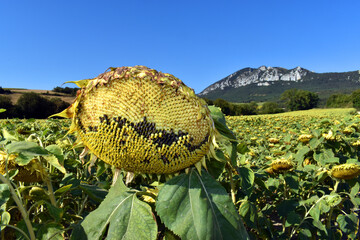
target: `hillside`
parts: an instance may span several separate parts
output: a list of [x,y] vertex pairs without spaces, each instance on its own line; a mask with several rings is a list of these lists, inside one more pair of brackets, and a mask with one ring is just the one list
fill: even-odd
[[25,93],[34,92],[39,94],[43,97],[48,98],[57,98],[55,97],[62,99],[62,100],[71,104],[75,98],[75,97],[68,94],[61,93],[47,90],[43,90],[23,89],[15,89],[9,88],[6,90],[10,90],[11,92],[11,94],[0,94],[0,96],[6,96],[10,97],[13,104],[16,104],[17,100],[19,99],[21,95]]
[[294,88],[306,90],[318,93],[321,100],[323,100],[335,93],[350,93],[360,87],[360,71],[323,73],[316,73],[300,67],[292,69],[288,69],[277,67],[268,67],[262,66],[258,68],[244,68],[228,76],[209,86],[202,91],[199,96],[211,99],[222,98],[229,101],[234,102],[267,101],[277,101],[285,90]]

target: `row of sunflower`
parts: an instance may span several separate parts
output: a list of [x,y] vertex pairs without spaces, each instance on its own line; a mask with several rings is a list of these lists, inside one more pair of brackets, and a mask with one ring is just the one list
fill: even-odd
[[360,183],[360,165],[359,161],[360,151],[360,116],[353,114],[331,114],[331,109],[324,114],[315,114],[314,109],[310,115],[305,112],[299,112],[295,115],[274,115],[227,117],[227,123],[238,139],[242,150],[237,163],[240,169],[248,168],[252,171],[248,176],[253,176],[252,184],[245,188],[240,186],[237,195],[239,211],[249,231],[254,238],[263,239],[355,239],[359,236],[359,216],[360,196],[359,191]]

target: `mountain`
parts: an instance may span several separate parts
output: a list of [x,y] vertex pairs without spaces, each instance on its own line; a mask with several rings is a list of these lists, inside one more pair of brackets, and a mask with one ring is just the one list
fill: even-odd
[[289,69],[278,67],[270,67],[262,66],[258,68],[246,68],[239,70],[209,86],[202,91],[199,96],[214,100],[220,98],[233,102],[268,101],[275,101],[279,100],[281,95],[285,90],[294,88],[308,90],[319,94],[320,99],[324,100],[334,93],[350,93],[360,87],[360,71],[342,72],[316,73],[300,67]]

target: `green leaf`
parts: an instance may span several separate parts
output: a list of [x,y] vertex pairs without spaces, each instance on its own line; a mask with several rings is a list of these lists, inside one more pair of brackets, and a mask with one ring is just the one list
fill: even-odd
[[57,223],[47,223],[45,224],[41,224],[39,228],[36,233],[36,239],[41,240],[47,240],[51,238],[51,240],[63,240],[64,238],[62,234],[63,232],[62,230],[64,229],[62,225]]
[[326,202],[330,207],[334,207],[341,203],[342,201],[342,199],[340,195],[336,193],[332,192],[331,193],[329,196],[325,198]]
[[10,198],[10,190],[8,185],[6,184],[0,184],[0,207],[7,202]]
[[247,200],[244,200],[241,204],[239,208],[239,213],[240,215],[243,219],[247,226],[251,227],[252,228],[257,229],[257,210],[256,205]]
[[237,146],[237,150],[240,154],[244,154],[250,151],[249,148],[248,148],[246,143],[239,143]]
[[53,155],[49,155],[51,156],[44,156],[44,159],[54,167],[58,169],[61,173],[65,174],[66,173],[66,169],[60,164],[57,157]]
[[[0,222],[2,224],[9,224],[11,217],[10,213],[6,211],[4,211],[1,213]],[[0,232],[1,231],[6,227],[2,225],[0,228]]]
[[245,167],[240,167],[239,166],[238,171],[240,178],[240,185],[242,189],[246,191],[248,189],[252,187],[254,183],[255,175],[253,171],[249,168]]
[[300,224],[300,223],[302,219],[302,217],[298,214],[293,211],[291,211],[286,217],[285,227],[294,226]]
[[18,153],[19,155],[15,160],[18,165],[22,166],[27,164],[31,161],[34,156],[47,155],[48,155],[48,151],[34,142],[22,141],[18,142],[13,142],[7,145],[6,146],[6,150],[7,149],[9,153]]
[[297,152],[295,156],[295,161],[296,161],[298,166],[302,166],[303,161],[306,154],[310,152],[310,148],[306,146],[305,146],[301,148],[300,148]]
[[316,138],[312,138],[309,142],[309,145],[312,150],[316,149],[323,141],[324,139],[322,136],[320,139]]
[[82,228],[75,229],[71,239],[78,239],[81,232],[86,233],[86,239],[93,240],[101,239],[107,229],[107,239],[157,239],[157,225],[152,213],[151,208],[149,205],[141,201],[136,197],[136,193],[129,190],[120,179],[110,189],[108,194],[104,200],[99,206],[99,207],[88,215],[81,224]]
[[320,209],[319,204],[317,204],[310,210],[309,214],[311,215],[314,220],[318,221],[320,216]]
[[0,113],[7,111],[5,110],[7,109],[0,108]]
[[161,220],[164,222],[165,226],[184,239],[247,239],[249,238],[237,212],[225,189],[209,175],[206,171],[202,171],[201,176],[193,167],[188,174],[182,174],[166,182],[160,190],[156,204],[156,210]]
[[71,189],[72,185],[73,184],[67,184],[69,185],[65,185],[61,187],[54,192],[55,196],[58,197],[67,192]]
[[358,181],[351,189],[350,194],[350,196],[355,197],[358,195],[360,189],[360,185]]
[[6,140],[11,141],[19,141],[19,137],[18,136],[14,134],[9,132],[6,128],[3,128],[2,131],[3,136]]
[[53,217],[56,222],[60,222],[64,213],[64,210],[62,208],[58,208],[54,206],[48,202],[46,202],[47,207],[49,211],[49,214]]
[[325,225],[319,220],[315,220],[314,218],[313,223],[313,225],[317,228],[325,232],[326,234],[327,232]]
[[206,159],[206,164],[208,172],[215,178],[217,179],[221,174],[224,170],[226,162],[222,162],[218,161],[213,158],[209,158],[211,159]]
[[301,229],[299,233],[299,239],[310,239],[312,235],[310,230],[308,229]]
[[353,239],[354,239],[358,230],[359,223],[359,219],[358,218],[354,213],[351,213],[346,215],[339,214],[336,220],[341,230],[348,235]]
[[297,193],[299,190],[299,182],[297,177],[292,175],[287,175],[283,178],[285,179],[286,183],[291,189],[292,190]]
[[288,215],[288,214],[296,209],[299,204],[298,201],[292,200],[284,200],[279,204],[278,204],[276,208],[279,215],[283,217],[289,216]]
[[237,143],[236,141],[233,141],[229,142],[229,143],[225,145],[225,153],[227,153],[227,154],[230,158],[231,165],[235,167],[237,166]]
[[332,150],[330,149],[324,149],[322,153],[318,154],[314,153],[314,159],[318,162],[323,166],[325,166],[327,164],[337,162],[339,161],[337,157],[336,159],[335,156]]
[[88,194],[91,199],[99,203],[102,202],[108,193],[109,192],[105,190],[96,186],[92,185],[85,184],[81,183],[79,187],[82,190],[87,194]]
[[53,154],[54,155],[44,156],[44,157],[46,160],[48,162],[54,167],[64,174],[66,173],[66,171],[64,167],[60,164],[60,162],[63,163],[64,159],[63,153],[61,149],[58,145],[50,145],[45,148],[49,153]]
[[227,127],[225,118],[223,114],[220,109],[220,108],[213,106],[208,106],[211,112],[211,116],[214,122],[215,127],[221,135],[227,138],[232,140],[236,140],[236,138],[235,136],[229,128]]

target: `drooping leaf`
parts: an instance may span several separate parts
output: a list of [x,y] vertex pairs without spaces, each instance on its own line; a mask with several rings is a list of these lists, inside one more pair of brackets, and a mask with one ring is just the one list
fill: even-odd
[[44,156],[44,157],[49,163],[60,171],[64,174],[66,173],[66,171],[64,167],[63,167],[61,163],[63,163],[64,159],[63,153],[61,149],[58,145],[50,145],[45,148],[49,153],[53,154],[54,155]]
[[54,192],[55,196],[58,197],[67,192],[71,189],[72,185],[73,184],[67,184],[69,185],[65,185],[61,187]]
[[152,213],[151,208],[149,205],[141,201],[136,197],[136,193],[129,190],[120,179],[119,179],[111,189],[110,189],[108,194],[104,200],[99,206],[99,207],[88,215],[81,224],[82,228],[75,229],[71,239],[78,239],[81,232],[86,234],[86,239],[90,240],[101,239],[107,229],[107,239],[156,239],[157,235],[157,225]]
[[41,225],[37,231],[36,234],[36,239],[41,240],[47,240],[51,238],[51,240],[63,240],[64,238],[63,233],[61,230],[65,229],[64,228],[61,224],[57,223],[48,223],[44,224],[41,224]]
[[225,145],[225,152],[230,158],[230,162],[232,166],[236,167],[237,165],[237,143],[238,145],[237,141],[232,141]]
[[91,199],[99,203],[102,202],[108,193],[109,192],[103,189],[93,185],[90,185],[82,183],[79,186],[79,188],[85,192],[87,194],[88,194]]
[[296,154],[295,157],[295,161],[297,162],[297,166],[299,167],[302,166],[303,160],[304,160],[304,156],[310,151],[310,148],[306,146],[305,146],[301,148],[300,148]]
[[297,201],[295,200],[285,200],[278,204],[276,208],[280,216],[284,217],[288,216],[289,213],[295,210],[298,205],[299,205]]
[[240,215],[243,219],[247,226],[248,226],[252,228],[257,229],[257,219],[258,215],[256,205],[253,203],[247,200],[244,200],[241,204],[239,208],[239,213]]
[[224,170],[226,162],[222,162],[218,161],[213,158],[209,158],[211,159],[206,159],[206,163],[207,169],[212,176],[217,179],[221,174]]
[[349,235],[353,240],[359,230],[359,218],[353,213],[349,213],[351,214],[343,215],[341,214],[337,217],[336,221],[339,225],[340,229],[346,234]]
[[227,127],[226,121],[223,113],[221,112],[220,108],[213,106],[209,106],[209,108],[211,112],[211,116],[214,122],[215,127],[220,134],[225,137],[232,140],[236,140],[236,138],[232,131]]
[[20,153],[27,154],[35,156],[40,155],[47,155],[48,153],[45,149],[34,142],[25,141],[21,141],[19,142],[14,142],[7,145],[6,148],[9,152],[10,153]]
[[237,146],[237,150],[240,154],[244,154],[250,151],[249,148],[248,148],[246,143],[239,143]]
[[37,144],[38,143],[25,141],[21,141],[19,142],[13,142],[7,145],[6,146],[6,150],[7,149],[9,153],[18,153],[18,157],[15,160],[17,164],[21,166],[26,165],[31,161],[34,156],[41,156],[47,155],[49,154],[47,150]]
[[293,175],[286,175],[284,178],[286,182],[286,183],[290,188],[292,191],[297,192],[298,192],[299,188],[299,182],[297,177]]
[[156,204],[156,210],[161,219],[168,228],[183,239],[248,239],[247,233],[234,206],[229,197],[225,189],[209,175],[206,171],[202,171],[201,176],[193,167],[188,174],[182,174],[166,182],[160,190]]
[[10,190],[8,185],[6,184],[0,184],[0,207],[7,202],[10,198]]
[[58,169],[58,170],[64,174],[66,173],[66,169],[60,164],[58,158],[56,156],[52,155],[48,156],[44,156],[44,159],[54,167]]
[[287,227],[296,225],[300,224],[300,223],[302,219],[302,217],[300,215],[293,211],[292,211],[286,216],[286,220],[285,225]]
[[253,186],[254,182],[255,176],[254,172],[249,168],[245,167],[239,167],[238,169],[240,184],[241,188],[245,191]]
[[5,225],[9,224],[11,217],[10,213],[5,211],[4,210],[1,214],[0,219],[0,224],[2,224],[0,230],[1,232],[5,227]]
[[60,222],[64,213],[64,209],[60,208],[54,206],[48,202],[46,202],[47,208],[48,206],[49,213],[54,219],[56,222]]

